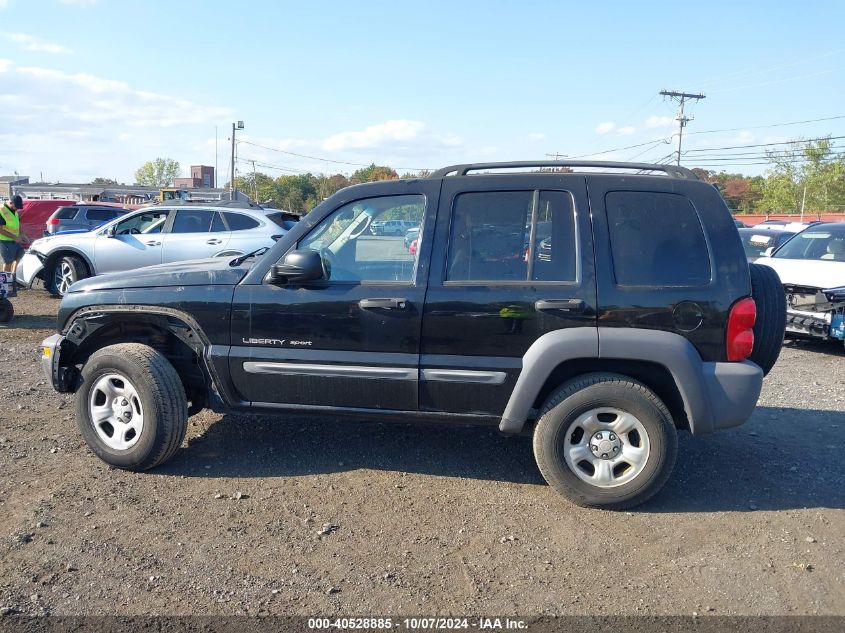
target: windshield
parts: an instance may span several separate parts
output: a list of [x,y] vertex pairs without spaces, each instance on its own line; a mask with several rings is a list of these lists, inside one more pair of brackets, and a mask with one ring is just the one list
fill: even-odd
[[845,226],[826,226],[824,227],[812,227],[798,234],[777,251],[774,258],[831,261],[845,261]]

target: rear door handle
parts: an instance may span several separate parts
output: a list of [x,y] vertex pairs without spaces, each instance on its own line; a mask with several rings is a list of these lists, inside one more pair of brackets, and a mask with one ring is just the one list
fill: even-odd
[[370,299],[361,299],[358,304],[360,308],[365,309],[407,309],[407,300],[403,298],[374,298]]
[[208,239],[206,243],[212,245],[218,245],[222,243],[222,240],[215,238],[211,238],[213,239]]
[[583,300],[572,299],[568,300],[537,300],[534,307],[539,311],[547,311],[551,310],[564,311],[572,313],[578,313],[583,312],[585,308],[585,304]]

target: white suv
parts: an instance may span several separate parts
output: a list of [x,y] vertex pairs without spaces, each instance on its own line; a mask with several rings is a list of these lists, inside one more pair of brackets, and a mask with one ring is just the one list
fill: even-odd
[[273,209],[264,209],[244,203],[224,203],[218,206],[185,203],[180,205],[151,206],[123,216],[89,232],[50,236],[34,241],[17,268],[17,281],[29,288],[37,277],[43,280],[48,291],[62,297],[71,284],[81,279],[104,273],[123,271],[158,264],[212,257],[238,256],[265,246],[270,246],[293,225],[284,212]]

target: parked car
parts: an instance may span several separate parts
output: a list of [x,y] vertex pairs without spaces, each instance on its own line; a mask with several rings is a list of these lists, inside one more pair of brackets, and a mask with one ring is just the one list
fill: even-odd
[[74,200],[38,200],[24,199],[24,206],[20,213],[21,229],[21,234],[25,245],[29,245],[36,240],[43,237],[45,225],[49,217],[60,207],[75,204]]
[[62,232],[71,231],[89,231],[109,221],[128,213],[129,209],[120,206],[100,203],[94,204],[79,203],[60,207],[47,219],[44,235],[51,235]]
[[387,236],[390,235],[403,235],[410,229],[418,225],[416,222],[405,220],[385,220],[383,221],[374,222],[370,228],[373,235]]
[[775,270],[783,281],[787,300],[787,314],[786,331],[787,335],[845,342],[845,223],[818,223],[796,235],[775,251],[773,256],[756,260]]
[[753,262],[762,257],[770,255],[779,247],[795,236],[795,232],[783,229],[762,227],[764,228],[748,227],[738,229],[741,238],[748,262]]
[[281,211],[272,212],[243,203],[226,203],[218,205],[188,203],[147,207],[113,220],[93,231],[82,233],[58,234],[34,241],[18,266],[17,278],[22,285],[31,286],[35,279],[42,279],[48,292],[63,296],[71,284],[94,275],[128,270],[157,264],[211,257],[234,257],[271,244],[288,231]]
[[[552,488],[578,504],[619,509],[642,503],[665,485],[676,459],[678,428],[698,435],[741,424],[754,411],[764,376],[780,354],[785,314],[784,288],[772,268],[747,264],[739,236],[719,192],[687,169],[670,165],[567,162],[573,173],[525,171],[550,162],[453,165],[416,180],[374,182],[345,188],[324,201],[262,256],[170,264],[85,280],[72,285],[59,308],[58,333],[43,342],[43,366],[52,385],[60,392],[76,392],[76,416],[82,436],[95,455],[116,467],[143,471],[165,462],[180,448],[189,416],[203,409],[270,414],[313,414],[411,422],[453,421],[491,425],[508,435],[531,432],[538,467]],[[422,232],[414,255],[370,234],[373,223],[400,210],[433,230]],[[523,257],[525,223],[534,228],[545,216],[553,223],[548,260]],[[737,475],[721,472],[727,486]],[[495,169],[511,173],[472,174]]]
[[740,220],[735,218],[734,221],[736,227],[739,228],[744,228],[748,226],[743,222]]
[[419,226],[409,229],[405,232],[404,240],[404,244],[405,248],[410,248],[410,244],[414,241],[418,239],[420,231],[420,227]]

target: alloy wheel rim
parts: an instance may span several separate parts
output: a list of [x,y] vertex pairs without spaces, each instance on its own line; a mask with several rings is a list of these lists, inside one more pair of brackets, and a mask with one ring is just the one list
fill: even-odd
[[56,270],[55,277],[56,286],[59,293],[63,295],[74,281],[73,276],[73,270],[68,262],[62,261]]
[[133,447],[141,437],[144,425],[143,408],[136,388],[126,377],[118,373],[110,373],[98,379],[91,390],[89,398],[89,416],[96,434],[105,445],[116,451],[124,451]]
[[629,482],[638,476],[644,469],[650,456],[650,442],[648,434],[642,422],[630,412],[611,407],[602,407],[592,409],[580,415],[569,428],[564,443],[564,458],[571,471],[584,482],[600,488],[613,488]]

